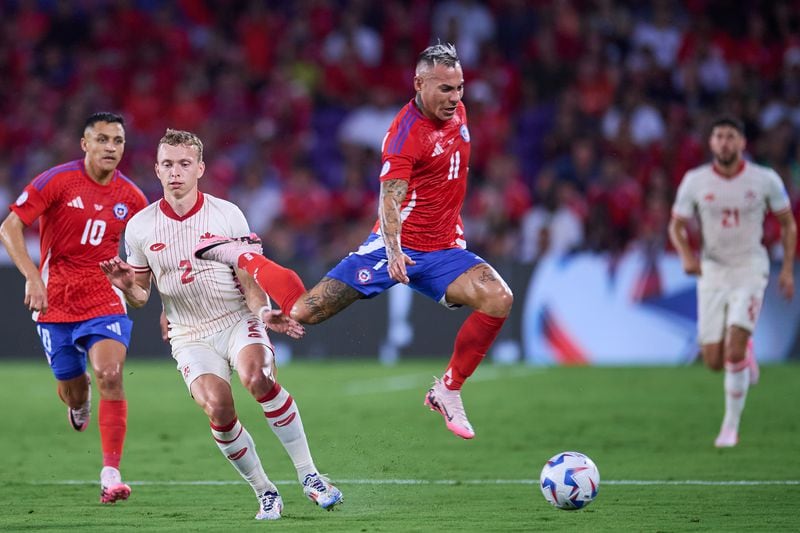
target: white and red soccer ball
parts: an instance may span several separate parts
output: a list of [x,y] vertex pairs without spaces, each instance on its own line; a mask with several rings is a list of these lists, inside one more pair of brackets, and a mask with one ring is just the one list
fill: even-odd
[[568,510],[582,509],[594,500],[598,493],[600,481],[599,472],[594,462],[587,456],[581,453],[569,451],[557,454],[547,461],[541,472],[540,479],[540,487],[545,498],[549,503],[559,509]]

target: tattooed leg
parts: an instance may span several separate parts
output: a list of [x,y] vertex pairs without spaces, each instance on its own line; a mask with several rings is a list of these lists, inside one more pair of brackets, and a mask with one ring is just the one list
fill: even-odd
[[360,293],[341,281],[327,277],[324,277],[320,282],[298,299],[291,311],[292,318],[304,324],[318,324],[335,315],[363,296]]

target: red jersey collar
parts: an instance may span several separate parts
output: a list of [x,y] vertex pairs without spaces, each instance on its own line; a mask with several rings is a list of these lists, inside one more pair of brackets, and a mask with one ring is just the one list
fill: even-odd
[[732,179],[736,177],[743,172],[746,165],[746,161],[742,160],[739,165],[735,172],[730,176],[725,174],[721,172],[720,168],[714,163],[712,163],[712,171],[720,177],[724,179]]
[[178,215],[166,200],[162,198],[159,203],[160,210],[169,218],[179,221],[186,220],[198,212],[202,207],[204,203],[204,194],[198,190],[197,195],[197,200],[193,207],[183,216]]

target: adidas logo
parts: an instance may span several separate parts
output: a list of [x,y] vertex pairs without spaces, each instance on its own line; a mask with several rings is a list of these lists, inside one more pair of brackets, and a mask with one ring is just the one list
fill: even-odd
[[84,205],[80,196],[78,196],[73,199],[67,203],[67,206],[80,209],[84,209]]
[[444,149],[442,147],[439,143],[440,142],[436,142],[435,145],[434,149],[430,157],[434,157],[440,155],[444,153]]
[[107,324],[106,328],[111,331],[121,336],[121,327],[118,321],[113,323],[108,325]]

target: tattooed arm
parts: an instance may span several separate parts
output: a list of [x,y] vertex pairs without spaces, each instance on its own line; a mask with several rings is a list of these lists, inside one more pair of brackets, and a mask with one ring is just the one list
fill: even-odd
[[415,265],[414,261],[404,254],[401,247],[401,229],[402,225],[401,214],[401,205],[406,196],[408,189],[408,181],[395,179],[381,182],[379,208],[380,229],[384,239],[388,262],[388,271],[391,278],[396,281],[407,284],[409,280],[406,270],[406,265]]

